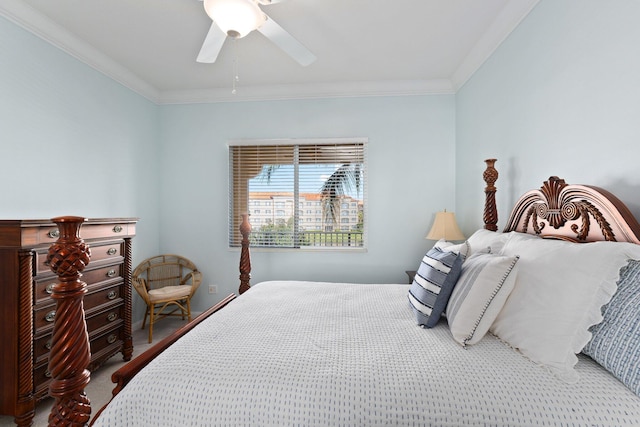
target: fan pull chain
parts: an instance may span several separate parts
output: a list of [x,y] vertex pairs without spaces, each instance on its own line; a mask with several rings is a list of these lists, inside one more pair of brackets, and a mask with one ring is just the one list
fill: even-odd
[[234,37],[233,42],[233,50],[234,54],[233,65],[233,73],[232,90],[231,92],[234,96],[237,92],[237,84],[239,81],[239,76],[238,71],[239,67],[238,63],[237,44],[236,46],[237,41]]

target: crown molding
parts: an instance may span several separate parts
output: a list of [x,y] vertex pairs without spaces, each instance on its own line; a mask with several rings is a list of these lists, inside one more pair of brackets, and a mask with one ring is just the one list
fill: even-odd
[[221,102],[260,101],[302,99],[337,98],[384,96],[393,96],[447,94],[455,94],[450,80],[445,79],[440,80],[412,80],[365,82],[340,82],[305,84],[296,84],[261,86],[236,86],[236,94],[231,93],[232,87],[208,90],[166,91],[161,94],[158,104],[212,103]]
[[256,86],[238,87],[235,95],[231,93],[231,89],[223,88],[207,90],[161,91],[95,48],[20,0],[3,0],[0,4],[0,15],[140,95],[157,104],[173,104],[306,99],[346,97],[393,96],[445,94],[455,94],[480,67],[537,4],[540,0],[510,0],[485,34],[478,41],[450,79],[364,82],[332,82],[312,84],[294,84],[267,86]]
[[502,43],[539,2],[539,0],[519,0],[515,1],[511,0],[506,5],[485,33],[477,42],[451,77],[452,84],[455,92],[460,89],[495,51]]
[[160,95],[159,91],[129,70],[64,28],[20,0],[1,0],[0,5],[0,15],[75,58],[151,101],[156,103]]

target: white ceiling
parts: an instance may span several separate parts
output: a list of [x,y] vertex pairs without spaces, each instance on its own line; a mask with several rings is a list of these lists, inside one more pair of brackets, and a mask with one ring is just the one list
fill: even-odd
[[[452,93],[459,89],[506,37],[535,6],[539,0],[290,0],[262,7],[266,13],[317,56],[317,61],[303,68],[257,31],[237,41],[227,40],[215,64],[199,64],[195,60],[211,23],[199,0],[0,0],[0,14],[156,103],[210,102],[340,96]],[[232,95],[231,90],[234,73],[233,57],[237,57],[239,79],[237,93]]]

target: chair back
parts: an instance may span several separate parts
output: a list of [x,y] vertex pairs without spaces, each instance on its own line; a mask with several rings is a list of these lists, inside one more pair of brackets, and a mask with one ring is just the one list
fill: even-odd
[[134,285],[143,283],[146,290],[158,289],[170,286],[175,286],[187,284],[197,288],[200,283],[201,274],[193,262],[181,256],[173,254],[163,254],[146,259],[139,264],[132,273],[134,281]]

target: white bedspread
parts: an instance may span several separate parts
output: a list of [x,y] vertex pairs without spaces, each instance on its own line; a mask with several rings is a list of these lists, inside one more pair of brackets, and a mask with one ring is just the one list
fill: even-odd
[[408,285],[376,285],[293,282],[266,282],[257,285],[208,319],[161,355],[131,381],[96,421],[95,426],[424,426],[640,426],[640,399],[587,357],[581,357],[577,369],[581,377],[577,384],[567,385],[491,336],[464,350],[452,338],[444,319],[434,329],[422,329],[416,325],[407,301]]

